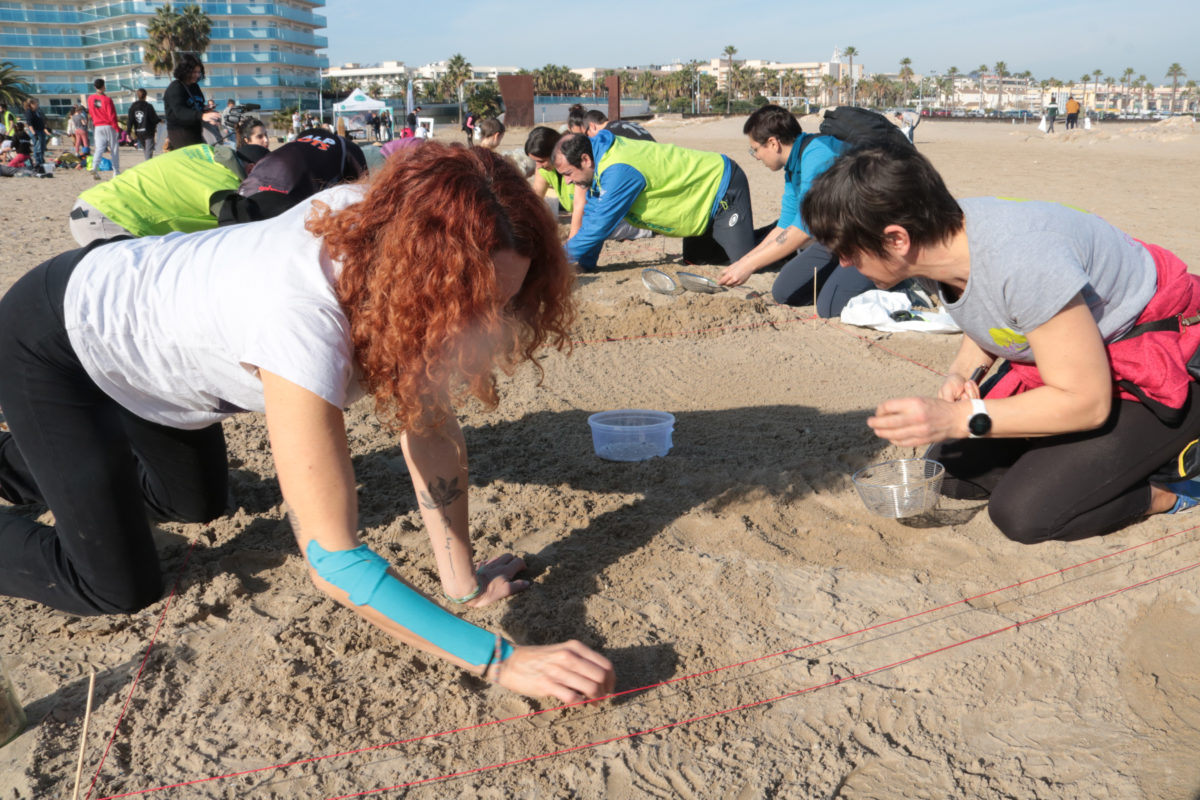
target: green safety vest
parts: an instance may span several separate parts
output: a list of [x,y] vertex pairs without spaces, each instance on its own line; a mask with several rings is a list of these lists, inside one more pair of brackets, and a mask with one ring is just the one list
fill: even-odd
[[560,174],[551,169],[539,169],[538,171],[546,181],[549,186],[554,189],[559,200],[560,205],[565,212],[569,213],[573,211],[573,207],[574,185],[566,182]]
[[78,197],[136,236],[161,235],[174,231],[193,232],[217,227],[217,219],[211,214],[209,204],[212,193],[224,190],[237,190],[243,178],[217,161],[212,145],[199,144],[171,151],[137,165],[112,179],[85,191]]
[[624,218],[632,225],[674,237],[689,237],[703,234],[708,225],[725,169],[724,157],[718,153],[687,149],[674,145],[614,136],[611,145],[596,165],[594,180],[598,191],[602,190],[604,170],[616,164],[626,164],[638,170],[646,180],[646,185]]

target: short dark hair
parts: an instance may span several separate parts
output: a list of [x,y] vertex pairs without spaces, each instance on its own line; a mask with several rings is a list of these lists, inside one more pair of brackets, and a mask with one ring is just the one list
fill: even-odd
[[524,151],[526,155],[540,159],[550,159],[555,146],[561,137],[560,132],[545,126],[539,126],[532,129],[524,145]]
[[201,80],[207,75],[203,64],[197,55],[189,52],[181,54],[172,75],[177,79],[185,82],[190,80],[192,71],[198,66],[201,70]]
[[482,120],[477,124],[480,130],[481,138],[487,138],[498,133],[502,134],[506,132],[506,127],[503,122],[495,118],[489,117]]
[[783,145],[789,145],[796,141],[802,133],[802,129],[796,117],[789,111],[777,105],[769,104],[761,107],[750,115],[743,126],[743,133],[748,136],[757,144],[764,144],[769,138],[774,137]]
[[139,101],[143,100],[147,97],[147,92],[144,88],[140,88],[136,90],[136,96]]
[[94,89],[99,90],[104,90],[106,83],[103,78],[96,78],[93,82]]
[[888,225],[899,225],[908,232],[911,243],[919,247],[946,242],[963,228],[963,213],[933,165],[913,148],[873,146],[847,151],[813,182],[802,203],[802,217],[814,239],[826,246],[839,259],[852,260],[859,254],[886,255],[883,232]]
[[582,167],[582,157],[585,155],[594,162],[594,157],[589,137],[582,134],[572,134],[568,133],[561,136],[554,149],[554,154],[561,154],[570,166],[577,167]]
[[602,112],[595,109],[591,109],[585,113],[585,119],[587,123],[594,123],[599,126],[602,126],[608,122],[608,117]]
[[587,125],[586,114],[586,110],[583,105],[578,103],[571,106],[568,110],[567,124],[568,130],[574,131],[577,127],[586,129]]

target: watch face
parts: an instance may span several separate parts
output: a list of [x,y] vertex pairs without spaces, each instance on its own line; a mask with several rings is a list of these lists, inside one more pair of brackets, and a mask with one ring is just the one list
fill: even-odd
[[985,413],[979,413],[974,415],[969,419],[968,428],[972,435],[978,437],[984,436],[990,431],[992,424],[990,416]]

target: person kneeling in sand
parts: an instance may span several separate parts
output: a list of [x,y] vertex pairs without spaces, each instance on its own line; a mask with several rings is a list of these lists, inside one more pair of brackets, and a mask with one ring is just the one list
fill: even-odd
[[[1183,511],[1200,503],[1200,482],[1161,468],[1181,462],[1200,432],[1200,393],[1187,368],[1200,343],[1200,324],[1188,325],[1200,309],[1200,282],[1171,251],[1133,239],[1101,218],[1060,205],[989,198],[954,199],[931,164],[917,152],[874,148],[844,154],[813,184],[801,208],[811,234],[882,288],[913,276],[938,297],[965,335],[937,397],[902,397],[883,401],[868,422],[878,436],[904,448],[935,444],[928,457],[946,466],[944,493],[958,497],[987,495],[990,518],[1008,538],[1023,543],[1078,539],[1114,531],[1153,513]],[[1008,360],[983,391],[969,376],[999,359]]]
[[[569,237],[573,237],[580,229],[587,200],[587,187],[570,184],[556,171],[551,161],[554,148],[562,136],[559,132],[548,127],[538,126],[531,131],[524,145],[525,154],[531,159],[536,169],[532,183],[534,191],[540,197],[544,197],[548,189],[554,189],[554,198],[547,198],[552,210],[559,210],[570,215]],[[621,241],[652,237],[653,231],[632,226],[622,219],[608,235],[607,239]]]
[[0,403],[11,432],[0,433],[0,496],[11,503],[46,503],[55,516],[53,528],[18,514],[0,512],[0,591],[79,615],[131,613],[161,599],[164,582],[145,508],[167,519],[202,523],[220,516],[227,504],[228,470],[221,420],[247,410],[264,412],[275,468],[297,543],[316,587],[398,640],[445,659],[516,692],[570,702],[611,692],[614,676],[609,660],[578,642],[522,647],[451,614],[400,579],[385,559],[359,540],[357,490],[342,409],[366,393],[397,431],[447,600],[456,606],[484,607],[528,588],[522,558],[506,553],[476,563],[469,530],[466,445],[454,411],[469,395],[492,407],[498,403],[495,367],[514,368],[547,343],[565,348],[571,339],[573,274],[563,256],[552,217],[509,161],[489,151],[428,143],[390,165],[374,182],[333,187],[272,220],[191,234],[118,241],[63,254],[26,273],[0,300]]
[[551,163],[569,184],[589,187],[580,230],[566,242],[568,257],[585,271],[594,271],[604,241],[622,219],[634,226],[663,235],[683,238],[683,260],[690,264],[726,264],[743,256],[755,246],[751,202],[747,178],[739,166],[722,154],[682,148],[675,145],[621,138],[604,129],[591,138],[577,134],[564,134],[555,146]]
[[614,120],[610,121],[604,113],[595,109],[585,110],[582,104],[575,104],[568,111],[567,132],[584,134],[590,137],[594,136],[601,130],[608,130],[617,136],[647,141],[656,141],[650,132],[640,124],[629,120]]
[[724,269],[717,282],[728,287],[742,285],[756,271],[778,265],[780,270],[771,289],[775,302],[788,305],[805,305],[814,301],[814,274],[820,286],[815,309],[820,317],[837,317],[851,298],[873,288],[873,284],[853,269],[839,270],[837,261],[827,248],[812,239],[800,216],[800,205],[814,180],[849,148],[848,144],[832,136],[803,133],[799,122],[791,112],[777,105],[765,105],[751,114],[743,127],[752,156],[773,172],[783,171],[785,180],[779,219],[774,229],[758,232],[762,237],[754,249]]
[[218,226],[265,219],[283,212],[302,200],[331,185],[355,180],[367,171],[364,154],[358,145],[323,128],[302,131],[300,138],[271,151],[258,144],[245,144],[235,151],[223,145],[193,145],[136,165],[112,180],[81,193],[70,215],[71,234],[82,245],[120,235],[142,236],[205,230]]

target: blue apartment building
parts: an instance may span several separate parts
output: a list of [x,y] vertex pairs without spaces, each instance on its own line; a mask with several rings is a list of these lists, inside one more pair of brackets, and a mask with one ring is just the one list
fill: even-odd
[[[133,101],[136,88],[146,88],[149,98],[161,112],[162,95],[173,76],[153,74],[143,60],[147,26],[163,3],[147,0],[116,2],[97,0],[52,3],[0,0],[0,61],[11,61],[33,84],[33,93],[49,115],[63,115],[92,90],[92,80],[103,77],[120,114]],[[321,73],[328,65],[326,37],[316,33],[326,26],[326,18],[313,10],[325,6],[325,0],[287,0],[269,3],[195,2],[212,21],[210,44],[203,56],[207,77],[199,86],[222,110],[229,98],[239,103],[256,103],[267,112],[299,104],[304,109],[317,109]],[[189,3],[175,2],[173,8],[179,9]]]

